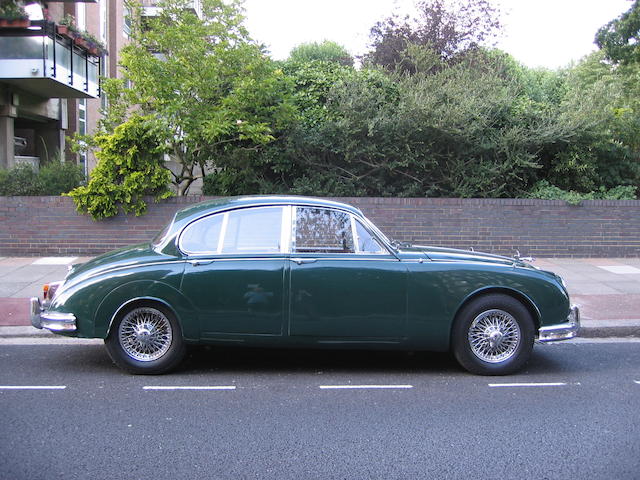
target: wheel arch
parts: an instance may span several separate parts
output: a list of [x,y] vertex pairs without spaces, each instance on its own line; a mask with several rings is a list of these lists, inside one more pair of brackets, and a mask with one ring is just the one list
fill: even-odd
[[175,318],[182,333],[182,323],[178,314],[174,308],[165,300],[151,296],[142,296],[133,298],[120,305],[111,317],[106,332],[106,336],[109,336],[113,325],[116,320],[121,314],[138,305],[142,305],[149,306],[154,304],[168,309]]
[[154,303],[173,314],[180,328],[184,340],[199,338],[199,325],[191,303],[176,288],[162,282],[144,280],[126,283],[119,286],[104,297],[94,314],[94,337],[101,338],[107,338],[115,321],[125,308],[129,308],[135,303]]
[[449,335],[450,343],[453,341],[453,330],[459,315],[460,311],[464,309],[467,305],[481,297],[493,294],[503,294],[511,297],[520,302],[529,312],[534,323],[534,326],[537,331],[541,324],[541,313],[531,298],[518,290],[506,287],[500,287],[490,286],[475,291],[468,295],[458,306],[453,317],[453,321],[451,323]]

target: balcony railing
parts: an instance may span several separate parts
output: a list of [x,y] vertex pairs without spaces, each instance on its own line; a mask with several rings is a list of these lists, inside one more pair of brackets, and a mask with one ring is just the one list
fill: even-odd
[[12,29],[0,29],[0,82],[13,84],[36,95],[47,98],[96,98],[100,96],[99,81],[102,65],[102,54],[92,54],[87,49],[76,46],[73,39],[58,35],[55,30],[55,24],[45,21],[32,21],[28,28]]

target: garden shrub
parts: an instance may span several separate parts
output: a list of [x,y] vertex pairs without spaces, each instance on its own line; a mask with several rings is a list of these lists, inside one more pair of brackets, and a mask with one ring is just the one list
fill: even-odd
[[0,196],[27,196],[50,195],[59,195],[69,191],[81,185],[84,180],[84,175],[81,167],[71,162],[62,161],[58,158],[42,166],[37,173],[30,165],[20,164],[8,170],[0,168]]
[[535,184],[532,190],[528,193],[527,197],[532,198],[552,200],[563,200],[572,205],[578,205],[584,200],[592,200],[596,199],[609,200],[623,200],[636,199],[636,187],[632,186],[619,186],[609,189],[601,186],[597,190],[586,193],[582,193],[571,190],[564,190],[552,184],[545,180],[541,180]]
[[136,115],[114,129],[113,134],[103,134],[96,137],[96,142],[99,148],[96,154],[98,161],[96,168],[91,172],[90,179],[86,186],[81,186],[69,192],[76,205],[78,212],[91,214],[94,219],[100,219],[117,215],[120,208],[126,213],[144,214],[146,210],[145,196],[154,196],[156,200],[165,199],[174,195],[169,188],[171,173],[164,165],[164,147],[162,127],[152,116],[140,116]]

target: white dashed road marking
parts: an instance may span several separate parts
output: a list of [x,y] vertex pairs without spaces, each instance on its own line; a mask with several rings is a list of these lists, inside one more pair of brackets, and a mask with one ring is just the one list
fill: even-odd
[[504,383],[488,384],[489,387],[552,387],[572,385],[580,385],[579,382],[569,384],[564,382],[548,382],[544,383]]
[[32,385],[3,385],[5,386],[0,386],[0,390],[62,390],[68,388],[65,386],[54,386]]
[[146,390],[235,390],[237,386],[144,386],[143,389]]
[[413,385],[320,385],[319,388],[322,389],[409,389],[413,388]]

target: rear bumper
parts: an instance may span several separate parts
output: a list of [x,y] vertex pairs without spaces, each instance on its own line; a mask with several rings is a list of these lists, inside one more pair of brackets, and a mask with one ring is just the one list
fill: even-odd
[[76,318],[72,313],[50,312],[44,309],[40,301],[37,297],[32,297],[30,300],[30,317],[32,326],[39,329],[43,329],[44,328],[54,332],[73,332],[77,331]]
[[579,308],[575,305],[571,307],[570,312],[567,318],[567,322],[560,324],[542,327],[538,330],[538,341],[543,342],[559,341],[573,338],[577,336],[580,328],[580,315]]

